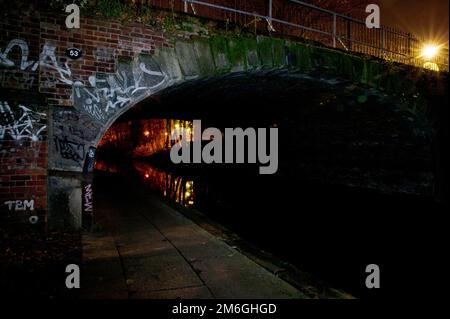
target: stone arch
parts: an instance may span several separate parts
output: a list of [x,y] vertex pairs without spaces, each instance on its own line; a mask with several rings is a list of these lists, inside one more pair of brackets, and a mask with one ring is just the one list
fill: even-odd
[[[73,95],[74,111],[58,107],[53,109],[50,124],[49,170],[80,173],[88,167],[93,155],[92,153],[109,127],[124,113],[146,98],[164,90],[193,80],[243,72],[283,70],[287,72],[295,72],[319,79],[329,76],[359,83],[372,87],[394,99],[400,99],[399,92],[408,92],[407,101],[412,100],[412,93],[416,91],[417,74],[420,70],[410,67],[389,65],[381,61],[340,51],[308,44],[262,36],[257,37],[237,36],[214,36],[206,38],[196,38],[189,40],[175,40],[171,47],[164,46],[157,49],[153,55],[140,55],[130,60],[118,61],[115,74],[98,74],[89,78],[89,85],[74,84]],[[54,188],[82,189],[68,196],[79,202],[80,195],[84,199],[84,185],[78,181],[63,182],[60,177],[50,178],[50,197]],[[49,208],[49,216],[56,209]]]
[[[89,148],[96,147],[108,127],[122,114],[147,97],[171,86],[195,79],[239,72],[284,69],[294,70],[316,77],[322,77],[328,75],[366,84],[385,90],[387,94],[400,91],[401,86],[411,92],[411,84],[408,80],[398,81],[398,72],[377,60],[345,53],[341,51],[302,43],[268,37],[213,36],[208,38],[198,38],[191,40],[177,40],[172,47],[162,47],[156,50],[155,55],[140,55],[129,61],[118,61],[116,74],[99,74],[90,77],[88,85],[74,84],[73,89],[73,100],[75,111],[54,108],[49,165],[50,169],[69,171],[81,171]],[[69,134],[73,140],[68,139]]]

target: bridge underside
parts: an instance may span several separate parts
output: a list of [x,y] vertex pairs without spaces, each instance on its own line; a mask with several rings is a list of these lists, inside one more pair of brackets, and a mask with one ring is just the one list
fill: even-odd
[[[305,178],[317,181],[371,189],[387,193],[403,193],[432,196],[435,181],[432,169],[432,150],[429,142],[433,131],[423,112],[411,113],[400,101],[366,85],[342,79],[330,77],[317,78],[290,70],[244,72],[194,81],[170,88],[141,102],[117,120],[117,130],[122,130],[120,123],[133,123],[153,119],[202,120],[202,128],[213,127],[223,128],[228,127],[279,127],[280,174],[288,176],[298,170]],[[130,148],[145,147],[146,139],[142,136],[136,144],[130,144],[126,139],[120,147],[132,154]],[[115,131],[114,124],[110,130]]]

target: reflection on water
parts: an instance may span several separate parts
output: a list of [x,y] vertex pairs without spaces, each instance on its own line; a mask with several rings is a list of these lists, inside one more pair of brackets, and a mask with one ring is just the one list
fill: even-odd
[[102,161],[97,160],[96,162],[95,160],[95,170],[110,173],[117,173],[119,172],[119,168],[117,164],[109,163]]
[[[417,262],[418,248],[424,247],[421,236],[417,236],[417,229],[434,227],[423,220],[423,211],[441,212],[441,208],[427,200],[411,197],[387,195],[359,189],[320,184],[307,183],[297,176],[253,176],[238,168],[231,169],[183,168],[174,171],[173,167],[165,167],[155,160],[151,163],[140,161],[117,163],[96,162],[96,169],[108,172],[118,172],[117,176],[131,180],[129,184],[141,187],[141,183],[136,183],[137,178],[146,185],[146,189],[155,191],[169,199],[189,208],[194,208],[238,235],[244,240],[265,250],[326,281],[359,297],[371,295],[364,283],[365,278],[361,278],[367,265],[377,260],[381,267],[393,269],[401,274],[404,269],[397,268],[408,262]],[[433,258],[423,249],[425,267],[427,259]],[[134,188],[124,187],[124,191],[133,192]],[[397,287],[401,288],[404,282],[399,280]],[[361,241],[367,249],[361,249]]]
[[142,120],[134,122],[131,121],[114,124],[105,134],[99,144],[99,148],[104,151],[115,151],[121,154],[128,154],[134,157],[149,157],[160,152],[169,150],[174,144],[180,142],[184,132],[186,141],[190,143],[194,138],[193,122],[185,120],[163,119],[151,119],[149,120]]
[[146,184],[152,189],[158,191],[166,197],[177,202],[178,203],[187,207],[190,207],[194,205],[195,201],[194,182],[185,177],[173,175],[173,173],[165,172],[156,168],[149,163],[134,161],[133,165]]

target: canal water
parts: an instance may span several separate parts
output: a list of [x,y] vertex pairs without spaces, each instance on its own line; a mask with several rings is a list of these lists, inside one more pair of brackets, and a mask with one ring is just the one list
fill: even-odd
[[[98,170],[119,176],[126,176],[137,187],[143,187],[149,192],[157,193],[185,207],[195,209],[237,234],[243,239],[328,283],[333,287],[339,288],[358,297],[407,296],[416,294],[415,288],[428,286],[438,275],[430,265],[437,264],[441,253],[436,249],[442,238],[440,232],[424,236],[425,232],[435,227],[444,209],[430,199],[407,195],[382,194],[378,192],[348,187],[309,183],[295,177],[255,174],[256,167],[211,167],[207,166],[173,168],[163,165],[157,161],[136,161],[120,164],[97,163]],[[365,269],[368,264],[376,264],[380,267],[382,290],[368,290],[365,285],[366,274]]]

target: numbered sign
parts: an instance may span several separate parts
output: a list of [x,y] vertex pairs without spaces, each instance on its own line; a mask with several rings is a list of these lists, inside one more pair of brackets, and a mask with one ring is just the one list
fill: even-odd
[[81,58],[82,54],[82,51],[78,49],[74,48],[69,48],[66,50],[66,54],[68,58],[75,60]]

